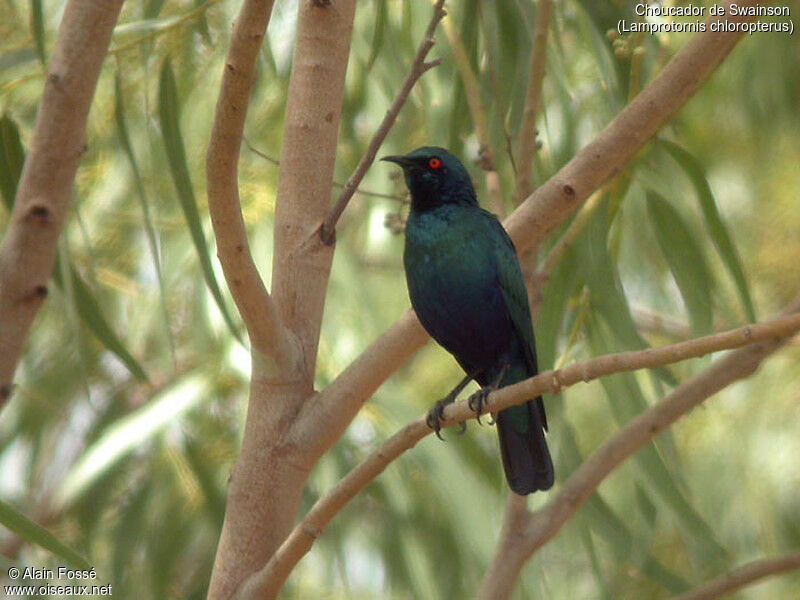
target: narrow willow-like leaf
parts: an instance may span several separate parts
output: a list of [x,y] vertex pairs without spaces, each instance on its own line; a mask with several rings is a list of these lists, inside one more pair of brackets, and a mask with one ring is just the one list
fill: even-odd
[[157,17],[160,13],[166,0],[148,0],[144,10],[143,15],[146,19],[153,19]]
[[[203,10],[198,16],[194,28],[201,36],[204,42],[209,46],[213,45],[213,42],[210,33],[207,16],[207,11]],[[195,9],[200,9],[203,4],[207,3],[207,0],[195,0],[194,3]]]
[[115,74],[115,120],[120,141],[130,163],[133,174],[138,196],[142,210],[146,234],[159,288],[160,302],[165,328],[165,332],[169,345],[173,363],[176,364],[175,345],[171,331],[169,315],[166,302],[166,295],[158,249],[157,237],[150,212],[149,203],[146,192],[140,173],[128,132],[125,120],[124,107],[119,73]]
[[180,15],[173,15],[165,17],[145,19],[143,20],[130,22],[118,25],[114,29],[113,36],[118,37],[133,35],[143,35],[167,30],[173,27],[184,18]]
[[[579,238],[575,246],[583,278],[589,288],[591,305],[601,314],[613,334],[621,342],[622,348],[615,348],[609,351],[641,349],[649,346],[639,333],[630,311],[630,307],[619,283],[617,273],[607,249],[608,226],[605,209],[599,208],[591,217],[584,233]],[[667,367],[661,367],[653,370],[662,380],[672,386],[677,385],[677,381]]]
[[659,245],[686,305],[692,332],[695,336],[709,335],[713,329],[713,321],[711,303],[711,291],[713,280],[700,247],[680,215],[669,203],[654,192],[647,192],[648,213]]
[[[649,544],[641,537],[632,532],[628,525],[620,519],[603,498],[599,492],[594,492],[581,510],[593,532],[602,538],[608,544],[617,562],[638,560],[637,567],[651,579],[675,594],[684,591],[690,586],[682,578],[661,564],[649,551]],[[573,428],[567,422],[558,430],[561,452],[558,459],[568,471],[572,471],[579,466],[583,459],[580,454]],[[633,554],[636,548],[641,550],[638,557]]]
[[682,147],[668,140],[660,139],[659,143],[675,160],[682,168],[693,185],[705,221],[706,227],[719,255],[730,274],[734,282],[747,319],[751,322],[756,322],[756,315],[748,283],[741,262],[740,258],[727,227],[722,219],[715,199],[702,166],[694,156]]
[[174,380],[172,384],[162,390],[144,406],[117,420],[107,427],[102,432],[73,465],[63,480],[55,495],[55,504],[60,507],[68,507],[117,463],[181,416],[205,398],[209,392],[209,387],[203,374],[192,372]]
[[0,119],[0,193],[7,210],[11,212],[25,157],[18,128],[16,124],[9,115],[4,113]]
[[72,567],[85,570],[89,570],[94,567],[80,554],[62,542],[47,530],[28,518],[14,507],[0,499],[0,523],[9,530],[14,532],[26,541],[39,546],[51,552],[64,560]]
[[[696,560],[718,570],[724,565],[728,555],[726,551],[717,540],[711,528],[687,499],[652,441],[633,455],[638,468],[647,483],[647,489],[653,491],[675,514],[684,528],[692,537]],[[620,373],[599,379],[605,390],[614,419],[621,427],[649,406],[634,373]],[[608,333],[590,312],[584,325],[588,341],[594,354],[603,355],[613,351],[613,346],[606,342],[610,337]],[[659,435],[670,437],[671,432],[667,430]]]
[[595,579],[596,584],[601,591],[600,600],[612,600],[612,594],[610,590],[601,566],[597,551],[591,534],[591,530],[586,519],[579,519],[578,526],[579,527],[581,540],[586,550]]
[[188,166],[186,161],[184,145],[179,126],[179,108],[176,82],[169,58],[162,65],[159,82],[159,97],[158,106],[160,125],[171,173],[184,215],[186,219],[206,283],[227,325],[237,340],[242,341],[226,307],[214,274],[191,182]]
[[383,46],[385,37],[386,23],[388,17],[387,4],[387,0],[378,0],[373,3],[375,12],[375,19],[373,27],[373,33],[370,45],[370,51],[365,70],[370,71],[375,61]]
[[637,558],[629,553],[633,548],[643,546],[642,542],[635,535],[626,524],[610,507],[599,494],[594,494],[587,503],[585,510],[591,519],[592,526],[609,541],[615,540],[611,547],[618,561],[631,559],[635,559],[637,567],[649,578],[658,583],[675,595],[689,589],[690,584],[676,573],[665,566],[650,553],[646,553]]
[[191,469],[202,493],[207,507],[212,518],[215,522],[215,526],[221,526],[225,512],[225,497],[215,482],[213,469],[207,463],[201,450],[200,444],[196,440],[188,439],[184,447],[184,458]]
[[37,55],[42,65],[46,65],[45,42],[44,17],[43,14],[42,0],[31,0],[31,31],[34,39]]
[[[95,337],[110,351],[116,355],[135,377],[141,381],[149,381],[145,371],[120,340],[103,315],[100,306],[89,288],[75,268],[70,266],[71,288],[74,295],[75,307],[78,315]],[[4,203],[10,212],[15,194],[25,157],[16,125],[6,114],[0,120],[0,187]],[[57,257],[52,277],[59,288],[64,289],[64,283],[59,267],[60,261]]]
[[22,66],[26,64],[37,60],[37,54],[36,49],[32,46],[26,46],[26,47],[10,50],[1,54],[0,55],[0,73],[13,68]]
[[536,318],[535,327],[537,358],[540,371],[553,368],[555,364],[557,343],[569,300],[576,285],[575,279],[571,276],[576,268],[572,252],[568,252],[554,268],[542,289],[542,298]]
[[113,546],[112,568],[113,580],[124,586],[125,582],[125,576],[129,574],[134,557],[141,549],[143,542],[141,533],[147,529],[146,521],[148,505],[148,499],[153,492],[154,485],[151,479],[145,479],[138,489],[134,488],[129,494],[124,505],[120,507],[113,535],[116,542]]
[[[115,354],[134,376],[141,381],[148,382],[149,380],[143,368],[121,341],[103,315],[102,309],[88,285],[74,267],[70,266],[71,285],[76,311],[80,318],[99,341],[110,351]],[[65,288],[63,279],[57,265],[52,274],[53,279],[61,290]]]

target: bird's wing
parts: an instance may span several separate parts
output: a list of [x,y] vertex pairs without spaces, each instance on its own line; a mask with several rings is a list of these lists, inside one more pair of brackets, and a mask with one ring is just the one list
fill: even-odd
[[513,325],[522,344],[531,374],[538,372],[532,321],[527,292],[524,280],[513,243],[506,231],[494,215],[484,211],[486,217],[490,222],[494,233],[498,280],[503,298],[512,320]]

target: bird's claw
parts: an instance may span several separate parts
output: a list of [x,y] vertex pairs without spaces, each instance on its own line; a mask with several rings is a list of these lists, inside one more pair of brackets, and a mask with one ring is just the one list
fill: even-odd
[[471,395],[468,399],[468,406],[476,415],[476,420],[478,424],[482,424],[480,418],[481,414],[487,403],[488,394],[492,391],[490,388],[482,388]]
[[444,441],[440,433],[441,429],[441,424],[444,419],[443,411],[445,407],[453,401],[449,396],[435,402],[431,409],[429,411],[426,418],[426,423],[428,427],[434,430],[435,434],[440,440]]

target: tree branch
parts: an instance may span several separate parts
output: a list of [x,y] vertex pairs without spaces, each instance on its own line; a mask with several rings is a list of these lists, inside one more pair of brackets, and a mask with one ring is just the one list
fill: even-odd
[[538,0],[535,28],[533,36],[527,92],[520,128],[519,140],[516,160],[517,170],[513,198],[514,204],[518,205],[534,191],[531,173],[533,158],[537,148],[536,121],[541,101],[542,85],[546,61],[547,41],[552,4],[551,0]]
[[776,558],[759,560],[746,564],[695,589],[675,597],[673,600],[715,600],[741,588],[758,582],[762,579],[800,568],[800,550]]
[[[522,567],[531,555],[556,535],[561,528],[615,468],[645,445],[656,435],[714,394],[734,382],[752,375],[764,360],[787,341],[787,337],[795,334],[800,328],[800,299],[796,299],[787,311],[795,314],[771,320],[770,325],[782,324],[774,336],[763,337],[717,361],[703,372],[682,383],[655,405],[628,422],[576,469],[553,498],[542,508],[529,516],[527,525],[515,539],[498,549],[483,579],[478,596],[479,600],[503,600],[510,597]],[[666,348],[688,345],[693,342],[683,342]],[[748,327],[737,330],[747,337]],[[717,335],[698,339],[711,339]],[[719,335],[728,336],[731,332]]]
[[209,600],[228,599],[249,575],[259,569],[290,532],[308,474],[319,456],[309,450],[309,445],[292,437],[300,407],[313,396],[313,378],[323,308],[334,248],[323,245],[318,232],[329,206],[338,130],[356,1],[317,2],[303,1],[298,3],[297,33],[286,105],[275,214],[272,295],[277,318],[270,319],[292,332],[300,351],[299,368],[276,375],[255,351],[241,452],[231,473],[225,517],[208,593]]
[[[695,34],[650,83],[586,146],[551,178],[526,199],[524,203],[506,220],[505,224],[519,252],[539,243],[553,229],[577,209],[588,195],[621,169],[633,156],[677,111],[698,89],[730,51],[743,34],[742,32],[714,32],[709,26],[705,32]],[[724,17],[715,16],[710,19],[733,23],[751,22],[755,17],[742,16],[742,10],[733,17],[727,9]],[[737,3],[739,7],[756,6],[756,0]],[[730,2],[724,2],[725,9],[729,8]]]
[[296,340],[280,321],[276,310],[253,261],[241,210],[238,186],[238,162],[250,94],[255,76],[255,62],[270,18],[273,0],[245,0],[234,23],[214,117],[209,145],[206,156],[206,174],[209,210],[215,235],[218,255],[227,283],[247,330],[253,348],[276,363],[277,371],[285,373],[296,371],[301,363],[301,353]]
[[313,392],[313,379],[323,310],[333,254],[333,246],[324,244],[320,238],[320,229],[330,209],[331,189],[344,90],[344,82],[351,40],[355,0],[340,0],[336,2],[300,1],[296,45],[289,86],[279,169],[275,216],[272,295],[281,320],[299,339],[304,355],[304,371],[302,377],[306,398]]
[[[552,178],[533,193],[504,223],[520,254],[541,240],[580,207],[581,201],[611,175],[619,171],[656,130],[664,124],[695,91],[720,62],[742,34],[709,32],[695,36],[678,52],[659,75],[589,144]],[[376,371],[386,378],[414,354],[428,339],[413,312],[409,311],[398,320],[359,357],[356,362],[380,367],[376,370],[346,369],[331,386],[314,399],[314,405],[329,418],[319,436],[335,440],[344,430],[361,405],[383,380],[375,377]],[[392,353],[396,348],[403,348],[402,357]],[[576,188],[574,181],[585,182]]]
[[591,194],[561,237],[558,240],[540,265],[538,270],[535,275],[539,280],[545,280],[551,275],[553,270],[562,257],[577,239],[589,221],[592,215],[599,204],[605,192],[605,188],[600,188]]
[[400,89],[369,144],[367,149],[354,172],[345,184],[336,202],[322,225],[321,238],[325,244],[331,244],[334,240],[336,224],[369,168],[372,164],[378,151],[389,131],[394,124],[413,87],[424,73],[441,63],[440,58],[430,62],[425,62],[426,56],[435,43],[433,35],[438,24],[446,13],[442,8],[445,0],[437,0],[433,8],[433,13],[416,53],[409,72]]
[[13,376],[30,326],[48,292],[47,283],[54,265],[58,239],[62,230],[76,170],[85,148],[84,140],[87,117],[100,71],[123,0],[96,1],[92,0],[70,0],[66,5],[58,31],[58,37],[48,69],[44,91],[6,234],[0,247],[0,408],[11,393]]
[[[372,191],[357,187],[354,191],[354,193],[372,197],[388,199],[408,204],[410,202],[404,195],[379,192]],[[280,161],[270,156],[266,153],[260,150],[251,144],[246,137],[242,137],[249,150],[269,163],[275,166],[280,166]],[[344,188],[344,184],[334,180],[331,185],[336,188]]]
[[[722,350],[763,342],[762,347],[778,348],[781,339],[800,331],[800,315],[792,314],[763,323],[750,325],[730,331],[658,348],[612,354],[580,362],[558,370],[550,370],[490,394],[483,412],[494,412],[525,401],[544,392],[558,393],[564,388],[582,381],[587,382],[604,375],[660,366]],[[287,576],[331,520],[354,496],[378,475],[394,460],[431,432],[424,416],[408,424],[389,438],[375,451],[343,478],[337,485],[317,502],[295,528],[261,571],[249,579],[239,595],[240,600],[252,598],[273,598],[281,588]],[[446,407],[444,413],[443,428],[473,418],[475,414],[464,399]],[[648,419],[643,444],[672,421],[667,422]],[[632,424],[648,417],[649,411],[635,419]],[[572,499],[575,493],[569,493],[565,497]],[[689,410],[693,404],[672,419]],[[619,435],[631,426],[622,429]]]

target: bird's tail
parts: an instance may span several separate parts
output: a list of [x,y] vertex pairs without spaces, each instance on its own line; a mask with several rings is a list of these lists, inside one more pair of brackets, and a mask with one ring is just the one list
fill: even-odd
[[538,490],[546,490],[552,487],[554,480],[554,470],[552,460],[545,440],[546,420],[541,396],[520,405],[511,407],[499,412],[496,416],[502,459],[506,477],[511,490],[520,495],[526,495]]

